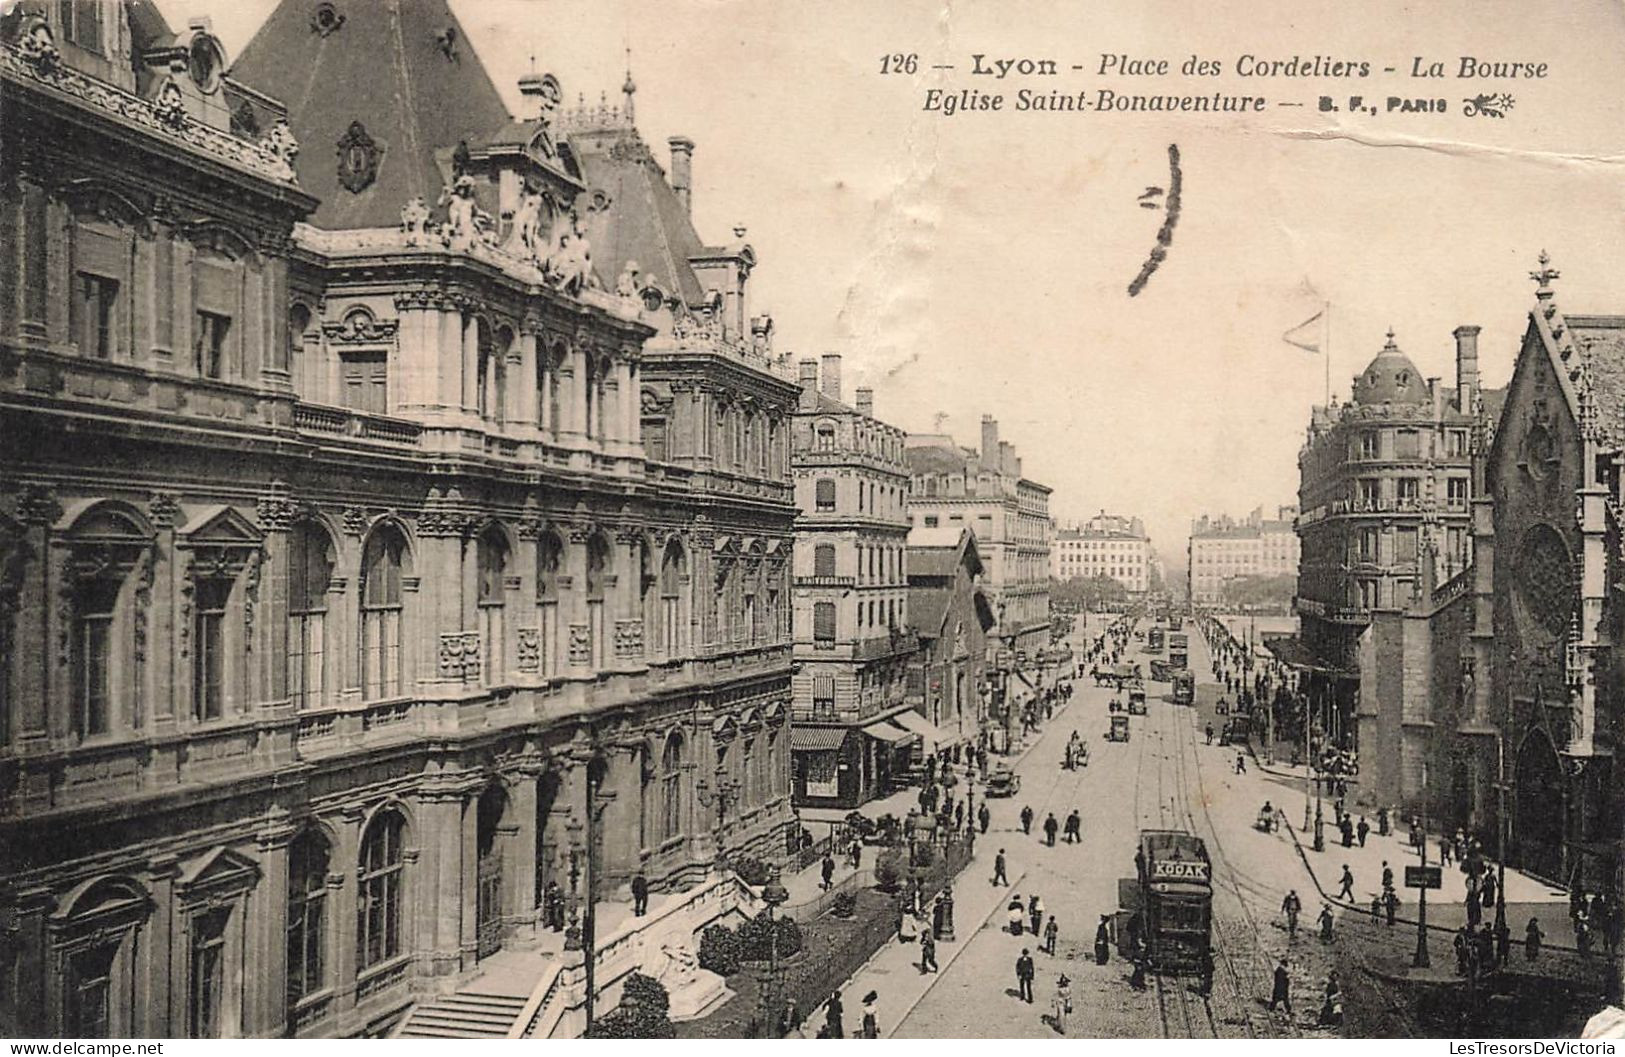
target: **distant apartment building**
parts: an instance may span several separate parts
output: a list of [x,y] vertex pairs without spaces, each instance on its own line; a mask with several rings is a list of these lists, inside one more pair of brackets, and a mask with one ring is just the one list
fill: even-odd
[[1108,514],[1102,511],[1081,524],[1057,531],[1050,553],[1050,576],[1060,581],[1101,576],[1113,579],[1133,595],[1143,594],[1149,590],[1154,555],[1141,518]]
[[1203,516],[1193,521],[1188,546],[1188,571],[1191,600],[1198,603],[1215,603],[1223,600],[1227,582],[1247,577],[1288,575],[1297,576],[1300,546],[1295,527],[1297,506],[1278,506],[1275,518],[1265,518],[1262,507],[1255,508],[1245,519],[1234,519],[1226,515],[1215,517]]
[[1298,532],[1302,545],[1295,608],[1300,619],[1303,664],[1309,693],[1325,729],[1342,744],[1365,743],[1365,721],[1354,727],[1361,688],[1359,646],[1375,611],[1406,609],[1420,598],[1426,556],[1434,556],[1432,577],[1443,584],[1471,563],[1472,445],[1482,415],[1496,416],[1505,393],[1479,386],[1478,326],[1455,329],[1456,386],[1448,388],[1437,378],[1427,378],[1396,345],[1391,330],[1384,346],[1353,383],[1349,403],[1314,407],[1300,461]]
[[1049,577],[1053,524],[1048,510],[1051,488],[1023,477],[1022,462],[1011,443],[1000,440],[997,420],[985,414],[981,423],[981,451],[958,447],[952,437],[938,434],[909,435],[905,446],[911,481],[908,503],[911,546],[944,546],[956,543],[963,528],[973,531],[985,570],[984,585],[1001,625],[989,631],[990,642],[1014,634],[1016,649],[1035,652],[1049,644]]
[[[887,791],[907,763],[921,725],[906,699],[909,657],[919,644],[909,627],[906,552],[910,526],[906,506],[909,482],[903,431],[874,418],[871,389],[857,389],[855,406],[842,402],[841,356],[829,354],[799,361],[800,400],[794,417],[792,469],[800,515],[796,523],[794,563],[796,672],[792,680],[792,740],[795,802],[813,806],[855,806]],[[888,718],[907,711],[911,728]]]

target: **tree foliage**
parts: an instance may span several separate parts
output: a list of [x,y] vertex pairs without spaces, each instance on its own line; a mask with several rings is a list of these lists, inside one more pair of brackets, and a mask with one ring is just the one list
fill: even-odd
[[640,973],[635,972],[628,976],[623,986],[620,1005],[612,1012],[596,1020],[586,1037],[612,1039],[655,1039],[675,1037],[675,1029],[669,1018],[669,996],[664,986],[652,978]]
[[1297,577],[1293,574],[1276,574],[1272,575],[1253,575],[1233,578],[1225,581],[1221,589],[1222,601],[1231,605],[1282,607],[1290,606],[1297,589]]

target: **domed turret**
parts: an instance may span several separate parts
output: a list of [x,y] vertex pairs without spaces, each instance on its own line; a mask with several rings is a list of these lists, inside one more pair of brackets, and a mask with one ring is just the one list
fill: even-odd
[[1389,329],[1385,346],[1361,374],[1354,379],[1352,399],[1355,404],[1370,405],[1385,403],[1404,404],[1425,403],[1429,398],[1425,380],[1412,361],[1395,345],[1393,330]]

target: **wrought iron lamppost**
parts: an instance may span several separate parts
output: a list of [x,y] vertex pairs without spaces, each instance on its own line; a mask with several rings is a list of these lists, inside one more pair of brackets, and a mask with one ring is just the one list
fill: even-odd
[[565,950],[582,950],[582,935],[580,925],[580,891],[583,823],[573,812],[566,826],[569,847],[568,858],[569,903],[567,926],[565,932]]
[[774,865],[771,870],[768,882],[762,891],[761,897],[765,904],[770,936],[770,954],[768,975],[761,989],[763,1024],[776,1037],[782,1035],[779,1023],[776,1019],[781,1011],[781,984],[778,960],[778,937],[779,933],[774,915],[776,909],[787,901],[790,895],[782,883],[780,867]]

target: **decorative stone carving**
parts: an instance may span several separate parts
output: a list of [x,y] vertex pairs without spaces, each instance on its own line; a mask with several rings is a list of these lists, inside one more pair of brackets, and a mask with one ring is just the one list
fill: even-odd
[[154,113],[160,123],[174,130],[183,129],[188,119],[184,104],[184,97],[178,86],[173,80],[165,83],[159,92],[154,105]]
[[44,18],[36,16],[29,19],[17,40],[17,49],[21,58],[42,75],[47,75],[56,71],[60,65],[60,53],[48,24]]
[[352,193],[359,193],[375,181],[383,150],[370,136],[360,121],[352,121],[345,134],[337,141],[338,173],[340,184]]
[[430,510],[418,515],[417,524],[419,534],[425,537],[462,537],[471,529],[474,521],[473,516],[462,512]]
[[570,624],[569,629],[568,658],[571,665],[586,666],[591,662],[592,650],[591,628],[586,624]]
[[346,534],[356,537],[363,535],[370,521],[368,514],[363,508],[355,507],[346,507],[343,512],[341,517],[343,528]]
[[513,215],[509,234],[501,248],[523,260],[539,263],[545,258],[547,251],[546,236],[543,230],[543,216],[546,211],[544,196],[528,186],[521,193],[520,201]]
[[644,649],[644,628],[641,620],[619,620],[615,622],[614,639],[615,656],[619,659],[633,659],[642,657]]
[[294,165],[300,149],[299,145],[286,119],[279,119],[261,141],[262,146],[270,153],[282,159],[291,169]]
[[539,670],[540,646],[539,629],[535,627],[521,627],[516,630],[516,667],[519,672],[534,672]]
[[342,320],[322,324],[323,333],[331,341],[348,344],[365,343],[374,344],[392,342],[398,331],[399,321],[394,319],[377,320],[366,308],[358,306],[347,313]]
[[464,679],[477,678],[481,668],[481,640],[479,632],[441,632],[439,646],[439,673],[443,679]]
[[437,204],[447,209],[447,220],[441,232],[445,245],[454,250],[468,250],[478,241],[490,241],[490,235],[494,230],[493,218],[478,207],[474,197],[474,179],[466,174],[456,177],[452,185],[444,188]]
[[640,296],[641,285],[639,280],[640,270],[637,260],[627,260],[617,280],[615,293],[620,297],[630,300],[637,300]]
[[425,245],[429,231],[429,220],[430,212],[423,197],[419,195],[408,200],[401,210],[400,223],[405,245],[409,247]]
[[[257,511],[259,524],[262,531],[273,532],[287,531],[291,526],[294,517],[297,512],[297,503],[290,497],[284,494],[268,494],[260,496],[257,502]],[[154,508],[156,517],[157,496],[154,497]]]
[[590,243],[582,230],[577,214],[563,213],[549,240],[550,249],[543,264],[543,276],[556,287],[571,295],[577,295],[583,290],[597,285],[592,271]]
[[18,516],[25,524],[48,525],[53,523],[62,515],[62,508],[52,492],[40,486],[29,486],[23,490],[18,503]]

